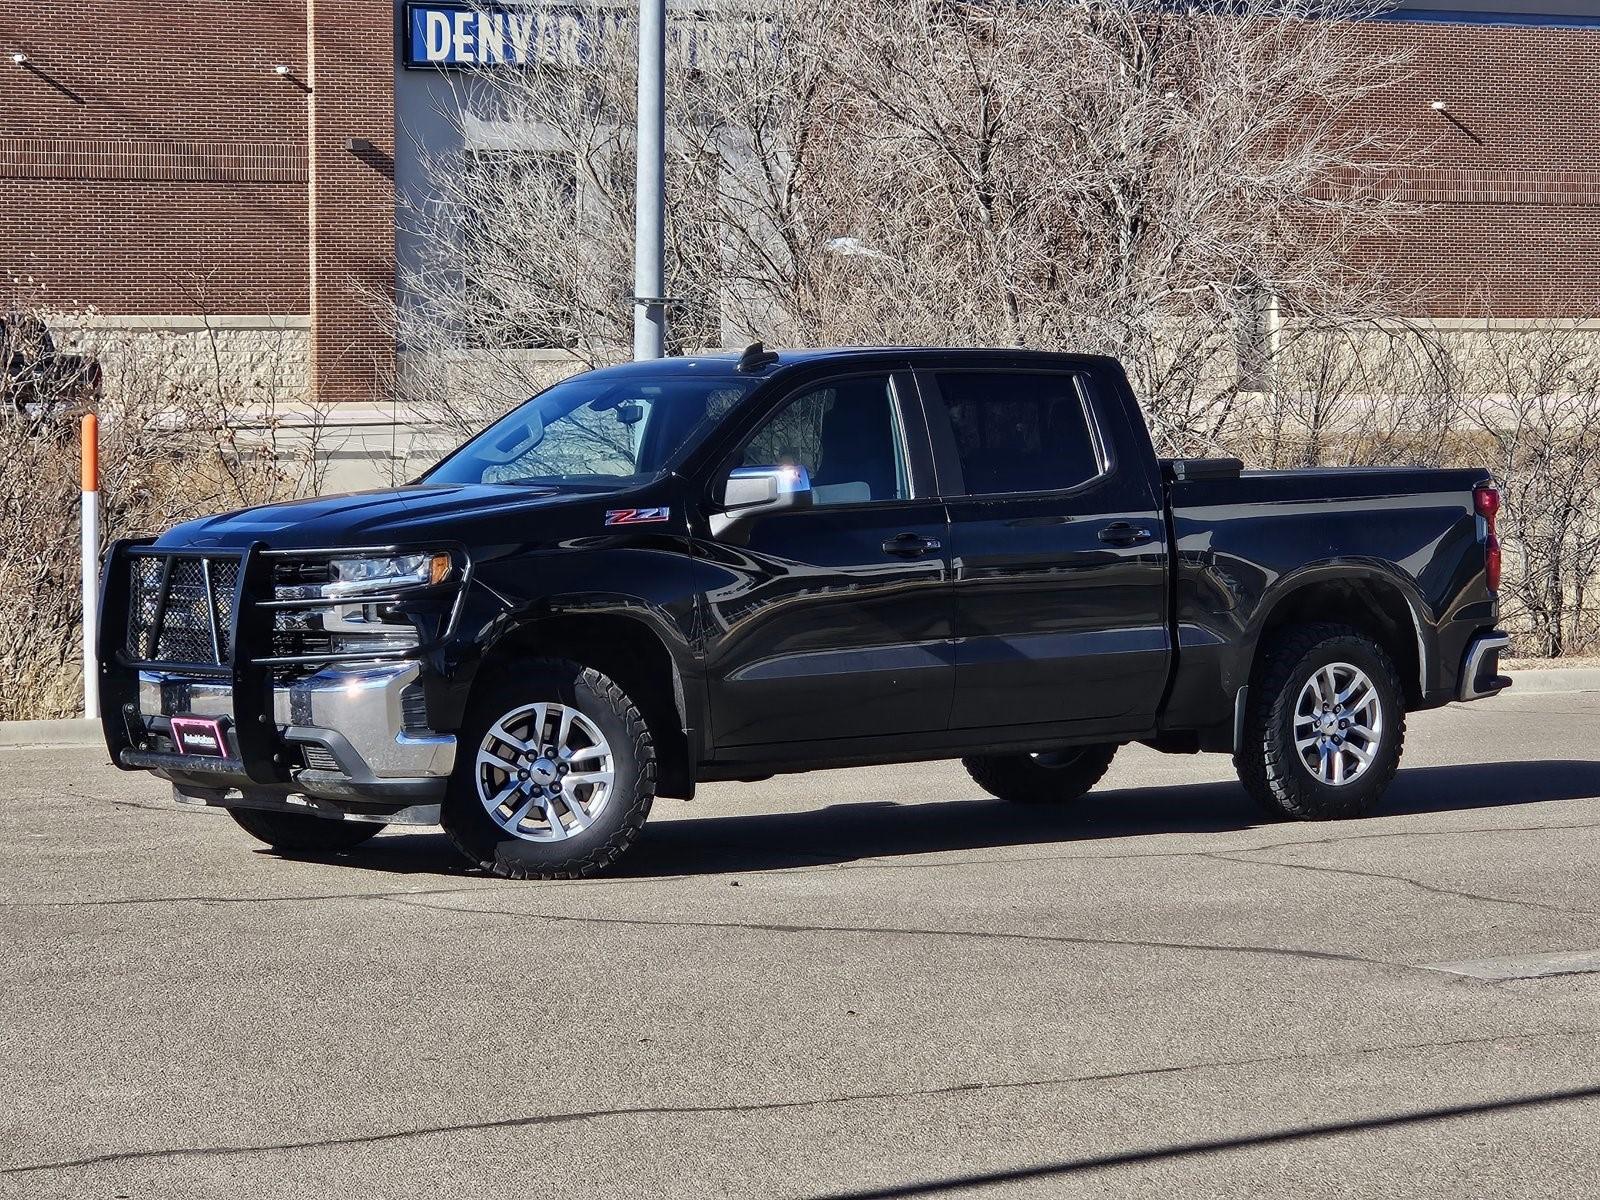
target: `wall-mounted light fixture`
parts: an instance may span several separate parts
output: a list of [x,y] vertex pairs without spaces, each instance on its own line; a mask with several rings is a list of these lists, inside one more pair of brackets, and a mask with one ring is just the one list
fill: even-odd
[[1483,137],[1453,112],[1445,101],[1432,101],[1431,109],[1450,125],[1473,142],[1481,146],[1485,143]]
[[291,85],[308,96],[313,92],[310,85],[296,75],[293,67],[288,64],[280,63],[273,66],[272,70],[275,76],[280,80]]
[[87,103],[80,94],[45,70],[36,65],[26,53],[18,51],[11,54],[11,60],[14,65],[26,72],[33,79],[41,82],[75,104],[82,105]]

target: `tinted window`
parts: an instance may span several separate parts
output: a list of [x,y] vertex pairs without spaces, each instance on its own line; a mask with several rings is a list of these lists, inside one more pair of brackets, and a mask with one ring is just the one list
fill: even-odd
[[739,465],[748,467],[794,465],[805,467],[810,475],[814,505],[841,504],[910,498],[902,441],[888,375],[837,380],[794,398],[763,426],[748,445]]
[[948,411],[968,495],[1021,493],[1067,489],[1088,481],[1101,473],[1100,458],[1074,376],[1064,374],[991,372],[938,372],[937,383]]

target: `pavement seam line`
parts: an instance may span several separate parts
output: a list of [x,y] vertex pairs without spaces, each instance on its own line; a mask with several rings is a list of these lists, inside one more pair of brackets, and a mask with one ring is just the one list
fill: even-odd
[[1379,1130],[1488,1116],[1567,1103],[1600,1101],[1600,1086],[1582,1087],[1444,1107],[1384,1114],[1337,1122],[1252,1133],[1110,1153],[1098,1156],[868,1189],[826,1193],[815,1200],[908,1200],[913,1197],[947,1194],[955,1190],[969,1191],[1094,1171],[1102,1172],[1122,1167],[1326,1139],[1371,1134]]
[[308,1139],[296,1142],[225,1146],[196,1146],[108,1153],[76,1159],[0,1167],[0,1176],[31,1174],[122,1162],[177,1157],[225,1157],[361,1145],[453,1134],[542,1126],[616,1117],[747,1114],[880,1101],[915,1100],[989,1091],[1009,1091],[1125,1081],[1212,1070],[1224,1070],[1302,1062],[1326,1062],[1372,1055],[1600,1036],[1600,1028],[1551,1030],[1346,1049],[1327,1054],[1296,1054],[1198,1062],[1105,1073],[1015,1081],[979,1081],[933,1088],[727,1105],[638,1106],[544,1114],[438,1126],[429,1126],[336,1138]]
[[1536,909],[1576,916],[1600,916],[1600,910],[1571,907],[1540,901],[1519,899],[1464,891],[1430,884],[1408,876],[1318,864],[1295,863],[1272,859],[1240,857],[1249,854],[1264,853],[1264,851],[1239,850],[1198,852],[1198,856],[1216,861],[1371,879],[1404,884],[1433,895]]

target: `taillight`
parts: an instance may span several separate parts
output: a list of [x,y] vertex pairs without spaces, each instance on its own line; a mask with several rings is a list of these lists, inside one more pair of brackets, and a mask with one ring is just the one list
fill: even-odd
[[1497,517],[1500,507],[1500,493],[1494,485],[1480,485],[1473,490],[1474,509],[1485,523],[1486,534],[1485,545],[1485,574],[1487,587],[1492,592],[1497,592],[1500,587],[1502,571],[1502,553],[1497,534]]

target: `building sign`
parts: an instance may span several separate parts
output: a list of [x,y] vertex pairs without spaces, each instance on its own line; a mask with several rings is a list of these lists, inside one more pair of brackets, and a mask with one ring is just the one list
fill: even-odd
[[[458,3],[417,3],[407,5],[404,38],[404,63],[411,67],[575,66],[592,60],[600,46],[619,37],[632,38],[634,7],[577,6],[568,4],[511,4],[468,6]],[[710,21],[675,18],[669,25],[669,54],[693,67],[709,49],[714,28]],[[728,29],[724,26],[721,40],[726,41]]]

